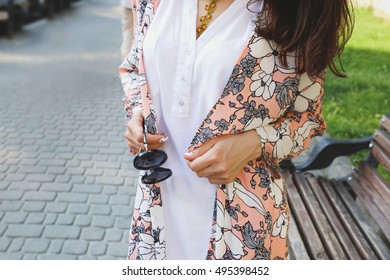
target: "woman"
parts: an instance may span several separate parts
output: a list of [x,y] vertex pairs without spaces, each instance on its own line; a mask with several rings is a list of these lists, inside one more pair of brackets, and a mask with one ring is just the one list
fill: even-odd
[[145,150],[143,131],[145,125],[147,148],[162,149],[168,154],[168,161],[163,165],[173,170],[173,176],[159,183],[146,185],[139,181],[130,233],[129,259],[288,259],[287,237],[289,211],[284,182],[280,172],[279,161],[296,156],[307,148],[311,137],[324,134],[325,123],[321,117],[325,69],[329,67],[337,76],[344,77],[333,62],[340,54],[351,32],[351,15],[349,11],[349,1],[271,0],[256,1],[232,0],[208,1],[136,0],[132,2],[137,30],[135,43],[129,55],[120,66],[120,74],[125,92],[124,101],[126,113],[127,130],[125,135],[132,154]]

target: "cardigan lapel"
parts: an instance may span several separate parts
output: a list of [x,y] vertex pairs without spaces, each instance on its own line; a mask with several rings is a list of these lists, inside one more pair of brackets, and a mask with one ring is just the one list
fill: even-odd
[[253,34],[238,60],[232,72],[231,76],[220,97],[204,119],[195,136],[189,148],[190,151],[196,148],[208,140],[217,136],[242,132],[272,123],[281,116],[292,103],[295,97],[298,85],[298,77],[296,69],[296,58],[294,54],[288,54],[288,67],[282,66],[279,60],[277,48],[275,44]]

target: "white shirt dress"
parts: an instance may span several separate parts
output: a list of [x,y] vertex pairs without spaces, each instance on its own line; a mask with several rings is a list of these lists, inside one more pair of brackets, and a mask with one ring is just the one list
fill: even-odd
[[261,6],[258,2],[248,7],[252,12],[247,9],[247,1],[235,0],[215,21],[211,23],[202,35],[196,40],[197,12],[198,0],[162,0],[144,40],[144,55],[145,69],[155,112],[158,120],[157,127],[160,133],[166,133],[169,139],[162,148],[168,155],[168,160],[163,166],[172,170],[174,175],[161,183],[161,195],[164,202],[164,216],[166,231],[166,259],[205,259],[211,232],[211,225],[215,200],[216,186],[209,183],[206,178],[199,178],[189,167],[183,156],[202,121],[220,96],[238,59],[254,30],[256,15]]

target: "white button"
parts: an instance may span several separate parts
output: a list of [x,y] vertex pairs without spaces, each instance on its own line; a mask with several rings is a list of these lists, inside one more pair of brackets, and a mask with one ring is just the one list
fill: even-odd
[[181,99],[180,98],[179,105],[182,106],[184,105],[184,101]]
[[186,77],[184,76],[181,77],[181,82],[184,82],[182,83],[186,82]]
[[191,49],[187,49],[186,51],[187,55],[190,55],[191,53]]

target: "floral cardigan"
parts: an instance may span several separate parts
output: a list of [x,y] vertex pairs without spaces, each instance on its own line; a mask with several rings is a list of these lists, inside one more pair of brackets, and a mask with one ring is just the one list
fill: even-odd
[[[214,137],[256,129],[262,145],[262,155],[245,166],[234,181],[217,187],[213,219],[210,223],[210,235],[209,248],[205,259],[284,259],[288,257],[287,237],[289,222],[289,210],[284,183],[279,166],[279,161],[294,157],[306,149],[312,137],[323,134],[326,125],[321,116],[323,93],[323,77],[309,78],[308,73],[298,74],[296,56],[289,54],[287,68],[281,64],[277,46],[273,43],[253,33],[232,72],[231,77],[217,102],[205,117],[189,146],[189,152]],[[126,113],[126,121],[130,120],[134,111],[142,107],[148,133],[156,133],[156,116],[148,89],[144,66],[142,42],[158,7],[160,0],[132,0],[136,33],[134,45],[130,53],[120,66],[119,71],[125,94],[123,100]],[[164,199],[161,195],[159,184],[145,185],[138,181],[137,191],[129,239],[129,259],[166,259],[166,247],[163,211]]]

